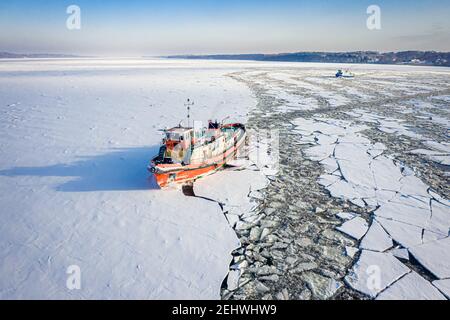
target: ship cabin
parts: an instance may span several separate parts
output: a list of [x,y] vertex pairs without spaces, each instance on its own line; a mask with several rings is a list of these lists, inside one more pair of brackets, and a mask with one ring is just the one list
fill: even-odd
[[188,164],[190,161],[190,157],[195,147],[205,145],[214,141],[220,134],[220,129],[213,129],[185,127],[179,126],[163,130],[164,134],[163,143],[159,150],[159,154],[152,160],[156,164],[170,164],[179,163]]
[[165,135],[163,142],[167,147],[169,149],[173,149],[176,145],[180,145],[183,149],[187,149],[194,141],[194,133],[193,128],[188,127],[184,127],[178,126],[180,127],[175,127],[164,131]]

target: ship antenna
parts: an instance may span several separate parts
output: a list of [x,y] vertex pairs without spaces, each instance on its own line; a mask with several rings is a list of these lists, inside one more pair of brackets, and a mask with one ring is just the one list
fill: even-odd
[[187,127],[190,127],[190,110],[192,105],[193,107],[194,103],[192,100],[191,102],[189,98],[188,97],[187,102],[185,105],[187,108]]

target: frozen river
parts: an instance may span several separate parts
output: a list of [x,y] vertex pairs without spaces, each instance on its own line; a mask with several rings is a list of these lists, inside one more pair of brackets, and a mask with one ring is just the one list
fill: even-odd
[[[186,299],[244,299],[417,298],[438,299],[450,296],[450,202],[449,180],[450,148],[449,134],[450,70],[443,68],[376,66],[354,66],[355,79],[334,79],[333,74],[341,66],[318,64],[130,59],[45,59],[41,60],[0,60],[0,258],[0,298],[111,299],[115,298]],[[250,155],[240,168],[228,169],[199,181],[194,186],[196,197],[187,197],[179,190],[157,190],[146,170],[147,161],[155,154],[161,138],[158,129],[176,125],[186,117],[184,103],[187,98],[195,100],[191,118],[204,121],[229,117],[231,121],[246,122],[252,133],[277,132],[278,158],[254,156],[255,142],[250,143]],[[71,289],[67,285],[71,265],[80,268],[81,289]],[[256,146],[274,143],[263,136]]]

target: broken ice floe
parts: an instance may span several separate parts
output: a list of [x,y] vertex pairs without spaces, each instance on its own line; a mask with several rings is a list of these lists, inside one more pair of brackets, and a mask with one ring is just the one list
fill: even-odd
[[[256,192],[266,187],[268,183],[267,178],[258,171],[246,170],[232,170],[224,172],[219,172],[215,174],[207,179],[197,181],[195,185],[195,195],[207,198],[218,202],[223,206],[223,210],[229,218],[233,219],[233,216],[239,221],[239,217],[244,216],[252,211],[257,205],[257,201],[255,201],[258,197]],[[253,194],[253,198],[248,196]]]
[[[247,241],[258,242],[270,237],[272,225],[268,221],[260,222],[263,217],[257,209],[258,205],[264,198],[263,190],[267,187],[269,182],[268,177],[276,175],[278,171],[277,165],[278,159],[278,152],[276,140],[278,139],[276,132],[269,132],[259,133],[249,130],[249,144],[245,153],[246,157],[231,164],[237,166],[228,170],[214,174],[206,179],[197,181],[195,185],[195,192],[196,196],[215,201],[219,203],[230,224],[235,230],[238,236],[246,240],[240,243],[248,256],[253,253]],[[242,276],[242,271],[248,268],[248,261],[242,256],[236,256],[228,274],[225,293],[226,298],[231,293],[251,280]],[[259,281],[278,281],[278,274],[269,274],[259,277]],[[268,290],[264,283],[258,282],[256,286],[256,291],[263,293]],[[260,256],[257,251],[253,255]]]
[[[422,229],[447,237],[450,226],[450,207],[446,204],[431,201],[432,197],[428,192],[428,187],[419,179],[403,169],[402,165],[381,154],[385,147],[381,144],[373,144],[357,132],[363,128],[341,120],[324,119],[316,120],[297,119],[295,123],[300,131],[306,136],[314,136],[316,142],[325,141],[324,144],[317,144],[307,149],[306,153],[312,160],[319,160],[325,164],[324,168],[326,173],[320,177],[319,183],[325,186],[333,196],[348,200],[361,207],[379,207],[374,214],[386,220],[379,219],[380,223],[386,222],[399,239],[403,237],[402,229],[408,229],[408,233],[412,231],[422,240]],[[415,245],[421,242],[403,239],[410,245]],[[409,226],[392,226],[397,223],[405,223]],[[320,140],[324,134],[330,139]],[[434,206],[436,214],[432,214]],[[395,239],[395,234],[389,235]],[[381,152],[373,152],[377,149]]]
[[346,246],[345,249],[346,253],[349,257],[353,258],[359,250],[359,249],[354,247]]
[[308,286],[315,296],[320,299],[328,299],[331,297],[342,287],[342,283],[330,278],[318,274],[313,272],[307,272],[302,275],[302,280],[306,282]]
[[418,154],[426,156],[430,160],[443,165],[450,166],[450,144],[445,142],[440,143],[433,141],[426,141],[424,144],[431,148],[431,150],[427,149],[414,149],[409,152],[413,154]]
[[[427,144],[435,135],[424,136],[428,130],[422,130],[421,124],[429,126],[431,117],[423,113],[436,105],[420,97],[414,101],[397,99],[404,95],[436,90],[436,86],[426,83],[403,83],[392,90],[384,90],[387,85],[403,81],[407,78],[384,74],[382,79],[359,80],[344,87],[333,79],[317,76],[318,73],[308,71],[309,75],[283,70],[268,71],[255,80],[247,79],[249,83],[256,84],[263,96],[260,102],[266,114],[263,125],[276,125],[300,136],[293,139],[297,145],[301,145],[302,158],[320,162],[324,171],[317,181],[334,197],[345,200],[343,211],[353,204],[360,207],[349,209],[360,213],[335,215],[343,222],[339,228],[358,239],[356,223],[361,218],[365,223],[371,222],[370,228],[361,239],[356,241],[348,240],[339,251],[347,256],[357,256],[359,250],[372,252],[391,257],[390,262],[406,267],[401,263],[416,264],[415,258],[408,261],[409,255],[408,248],[448,237],[448,201],[441,199],[419,178],[423,168],[410,168],[398,160],[404,161],[407,152],[398,154],[396,148],[392,148],[391,142],[399,140],[412,150],[420,148],[434,150],[441,156],[443,151]],[[310,97],[314,98],[319,105],[320,113],[306,110],[301,104]],[[381,107],[366,98],[360,98],[359,92],[364,88],[374,97],[381,95]],[[343,112],[350,116],[353,120],[331,119],[323,114],[332,114],[340,118]],[[336,239],[338,234],[343,240],[341,233],[321,232],[325,239]],[[260,227],[249,230],[250,237],[257,239],[262,232]],[[332,98],[353,97],[336,105]],[[362,109],[348,109],[357,102],[362,102]],[[298,297],[311,297],[310,290],[305,290]],[[321,217],[328,210],[316,209],[315,213]],[[435,200],[439,204],[436,215],[433,210]],[[298,114],[312,119],[293,119]],[[386,286],[384,290],[404,276],[404,274]],[[293,129],[286,125],[285,118],[293,125]],[[335,106],[343,106],[340,113]],[[268,191],[269,198],[277,199]],[[387,105],[383,98],[391,99]],[[426,171],[423,177],[429,182]],[[442,128],[439,139],[443,141]],[[434,188],[440,187],[436,184],[429,184]],[[420,114],[415,110],[408,109],[420,109]],[[313,277],[316,270],[310,272]],[[297,98],[299,106],[295,107]],[[275,111],[286,113],[281,115]],[[278,118],[283,118],[281,124]]]
[[[323,118],[312,120],[300,118],[294,121],[296,131],[302,135],[302,140],[311,145],[305,152],[306,157],[321,162],[325,172],[317,181],[322,185],[335,197],[350,201],[359,207],[373,209],[375,217],[368,232],[366,220],[361,217],[352,217],[348,214],[341,213],[336,216],[348,221],[336,229],[358,240],[363,238],[360,245],[362,252],[360,258],[346,279],[348,284],[357,290],[374,297],[410,270],[394,257],[408,259],[408,248],[418,261],[439,278],[449,277],[449,253],[448,236],[450,225],[450,206],[447,200],[443,199],[436,194],[415,175],[413,171],[384,154],[386,147],[380,143],[373,144],[360,132],[367,127],[347,121]],[[384,283],[379,290],[369,290],[365,283],[367,276],[361,269],[369,266],[379,258],[384,274]],[[381,130],[417,138],[422,138],[411,133],[402,123],[375,117],[371,119],[381,125]],[[409,277],[385,294],[385,297],[401,294],[401,289]],[[402,254],[398,252],[394,255],[386,251],[394,246],[393,240],[404,247]],[[427,145],[442,153],[447,150],[448,145],[431,142]],[[348,255],[354,255],[355,251],[349,248]],[[422,279],[427,283],[426,287],[432,286],[427,280]],[[429,292],[428,297],[434,297]]]
[[407,260],[409,260],[409,253],[407,249],[403,248],[395,248],[397,249],[393,249],[391,252],[394,256],[400,259]]
[[344,233],[357,240],[361,239],[364,236],[368,229],[368,225],[364,218],[358,217],[356,217],[346,222],[341,226],[337,228],[340,231]]
[[346,283],[355,289],[371,297],[375,297],[383,290],[389,286],[405,274],[411,270],[404,265],[391,254],[389,253],[384,253],[374,252],[366,250],[362,250],[359,260],[355,263],[352,269],[345,278]]
[[450,278],[450,237],[448,237],[443,239],[430,242],[424,244],[409,248],[410,253],[426,268],[432,273],[439,279],[443,279]]
[[383,252],[392,247],[393,245],[392,239],[390,237],[376,220],[374,220],[371,225],[368,232],[364,237],[361,242],[360,248],[368,250]]
[[449,299],[450,299],[450,279],[446,279],[442,280],[437,280],[433,281],[433,285],[437,288]]
[[403,277],[378,295],[377,300],[396,300],[400,298],[403,300],[446,300],[446,298],[429,282],[416,273],[417,272],[412,271]]
[[345,212],[340,212],[336,214],[336,216],[344,220],[349,220],[355,217],[356,215],[355,213]]
[[239,285],[240,270],[232,270],[228,273],[227,282],[227,286],[228,290],[232,291],[237,289]]

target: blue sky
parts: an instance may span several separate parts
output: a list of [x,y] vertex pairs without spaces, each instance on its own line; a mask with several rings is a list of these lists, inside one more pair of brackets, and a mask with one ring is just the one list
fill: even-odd
[[[53,0],[0,0],[0,51],[21,52],[42,52],[121,56],[158,55],[165,54],[287,52],[300,51],[339,51],[362,50],[395,51],[412,49],[450,51],[450,0],[419,0],[415,1],[399,0],[338,0],[334,1],[312,0],[246,0],[237,1],[199,0],[174,0],[158,1],[130,0],[126,1],[76,0],[69,1]],[[366,26],[367,15],[366,10],[371,3],[381,7],[381,30],[369,31]],[[71,3],[81,7],[81,29],[71,31],[66,28],[67,8]]]

